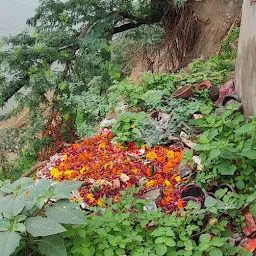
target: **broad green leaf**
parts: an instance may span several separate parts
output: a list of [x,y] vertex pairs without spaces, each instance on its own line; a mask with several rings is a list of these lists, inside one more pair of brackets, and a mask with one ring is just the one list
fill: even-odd
[[252,160],[255,160],[256,158],[256,150],[248,150],[246,151],[242,151],[241,155],[246,157]]
[[234,159],[236,159],[239,157],[234,153],[229,150],[223,149],[222,148],[221,153],[219,156],[224,159],[232,159],[230,160]]
[[55,221],[51,219],[47,218],[39,217],[31,217],[27,219],[25,223],[28,234],[29,232],[32,236],[36,237],[41,236],[48,236],[64,232],[67,230],[65,228]]
[[104,256],[114,256],[115,255],[113,249],[109,248],[108,248],[104,250]]
[[125,250],[120,248],[117,248],[115,251],[116,254],[122,256],[120,255],[125,255]]
[[221,153],[222,152],[218,149],[212,149],[210,152],[210,158],[213,159],[218,157]]
[[3,211],[3,216],[6,218],[11,218],[18,215],[23,209],[25,205],[24,201],[20,200],[20,198],[16,197],[18,198],[12,198],[6,205],[6,206]]
[[220,199],[227,193],[228,189],[226,188],[222,189],[218,189],[217,191],[215,191],[216,196]]
[[209,256],[223,256],[223,255],[222,251],[218,248],[214,248],[209,251]]
[[4,210],[9,201],[13,200],[14,198],[14,196],[12,195],[8,195],[6,196],[1,199],[0,200],[0,214],[3,213]]
[[165,242],[165,238],[163,237],[158,237],[155,241],[156,244],[164,243]]
[[26,190],[26,189],[31,187],[36,181],[31,178],[30,178],[25,177],[21,178],[16,181],[12,184],[15,188],[21,190],[21,191]]
[[[224,245],[227,239],[225,238],[218,237],[214,237],[211,241],[211,244],[215,246],[220,247]],[[226,222],[226,224],[225,227],[227,224]]]
[[168,247],[172,247],[176,246],[176,242],[174,241],[175,240],[169,237],[165,237],[165,243]]
[[0,232],[5,231],[7,231],[10,225],[10,222],[4,219],[0,220]]
[[234,175],[235,172],[237,168],[235,165],[231,164],[228,162],[224,162],[222,163],[218,166],[218,170],[221,175]]
[[203,243],[209,243],[211,239],[211,238],[210,234],[204,234],[200,235],[200,242]]
[[157,244],[155,247],[156,255],[162,256],[166,254],[167,250],[167,246],[163,244]]
[[85,222],[85,217],[83,213],[78,204],[74,203],[72,203],[68,200],[61,200],[56,202],[53,206],[48,206],[46,209],[45,213],[47,217],[52,219],[59,223],[68,224],[84,224]]
[[243,190],[245,188],[245,184],[243,180],[241,179],[239,179],[236,184],[236,186],[239,190]]
[[241,106],[241,104],[239,103],[236,104],[228,105],[227,104],[226,109],[234,111],[238,110]]
[[19,245],[19,244],[21,237],[19,233],[13,231],[11,232],[0,232],[0,255],[3,256],[8,256],[12,254]]
[[64,244],[64,240],[59,236],[57,235],[53,235],[55,236],[50,236],[42,238],[43,239],[39,241],[38,246],[39,249],[42,254],[49,256],[66,256],[67,254],[66,248]]
[[25,232],[26,232],[26,228],[24,224],[22,223],[17,223],[13,226],[13,230],[16,231],[18,231],[22,233]]
[[43,180],[43,179],[38,181],[34,184],[36,185],[32,187],[29,194],[30,195],[34,198],[40,196],[44,194],[46,194],[46,193],[54,182],[50,180]]
[[59,199],[69,199],[70,197],[70,193],[73,191],[77,190],[82,184],[82,182],[74,181],[65,181],[61,182],[57,182],[53,184],[52,184],[51,188],[52,186],[53,191],[55,194],[54,198]]
[[256,216],[256,202],[255,202],[253,203],[249,206],[249,208],[251,213],[255,218]]
[[210,196],[207,196],[205,199],[204,205],[206,206],[204,207],[208,207],[207,208],[215,206],[217,204],[217,200],[214,198]]
[[15,188],[16,187],[12,185],[14,184],[8,184],[0,188],[0,192],[1,191],[5,193],[9,193],[7,194],[14,192]]
[[248,123],[250,124],[246,124],[242,126],[238,129],[235,131],[235,133],[240,134],[244,134],[250,132],[252,132],[254,129],[254,124],[252,123]]
[[209,144],[199,144],[195,146],[194,145],[193,150],[198,151],[207,151],[212,149],[212,146]]

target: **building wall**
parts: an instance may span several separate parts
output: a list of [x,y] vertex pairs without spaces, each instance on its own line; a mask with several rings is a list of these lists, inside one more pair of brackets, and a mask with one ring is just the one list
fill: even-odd
[[236,90],[242,101],[245,115],[248,116],[256,115],[256,2],[251,2],[251,0],[244,0],[242,13],[242,17],[240,33],[238,52],[236,67],[236,71],[235,82]]

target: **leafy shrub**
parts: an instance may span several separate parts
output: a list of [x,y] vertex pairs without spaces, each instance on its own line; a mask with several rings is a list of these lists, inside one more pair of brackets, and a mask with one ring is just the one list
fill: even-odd
[[215,113],[194,121],[194,125],[198,128],[203,129],[204,133],[199,137],[198,144],[193,148],[199,155],[204,166],[204,172],[198,175],[198,181],[209,185],[209,181],[227,182],[241,190],[248,190],[254,186],[256,179],[255,171],[256,165],[256,122],[254,118],[246,124],[245,121],[245,117],[240,113],[235,111],[241,106],[239,105],[235,105],[233,106],[228,106],[226,111],[220,115],[217,114],[219,110],[217,109]]
[[73,182],[69,181],[61,182],[56,182],[48,180],[35,180],[28,178],[22,178],[12,183],[4,186],[0,188],[0,256],[19,255],[24,255],[24,250],[39,253],[49,256],[54,256],[59,255],[64,256],[68,254],[60,234],[67,230],[60,224],[82,224],[86,221],[84,215],[77,204],[69,201],[71,191],[78,189],[82,182]]
[[[151,202],[134,198],[129,192],[122,192],[122,197],[118,203],[113,205],[108,201],[109,208],[105,209],[96,208],[91,210],[95,213],[87,215],[87,223],[81,226],[69,228],[63,237],[67,238],[67,246],[71,256],[108,255],[106,256],[123,255],[139,256],[172,255],[189,256],[196,255],[213,256],[250,255],[237,247],[233,247],[226,242],[232,233],[227,231],[228,220],[217,217],[223,212],[227,212],[230,209],[236,209],[241,206],[234,196],[222,192],[224,199],[226,202],[209,197],[206,200],[206,209],[198,209],[194,203],[190,202],[180,213],[172,213],[168,215],[164,214],[160,209],[147,213],[144,207],[151,205]],[[211,219],[216,221],[214,224],[209,224]]]
[[135,113],[129,112],[125,112],[121,114],[120,114],[117,120],[114,124],[112,128],[112,130],[115,135],[114,141],[116,141],[122,144],[123,144],[134,141],[138,144],[142,144],[142,140],[139,131],[139,127],[147,120],[147,116],[145,112]]

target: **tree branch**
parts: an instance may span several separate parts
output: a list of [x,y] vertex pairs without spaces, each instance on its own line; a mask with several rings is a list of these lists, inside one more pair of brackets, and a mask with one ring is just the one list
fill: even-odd
[[13,82],[12,84],[11,82],[9,87],[8,85],[8,89],[6,89],[0,92],[0,98],[2,102],[0,102],[0,106],[4,106],[4,102],[5,103],[16,93],[25,85],[25,83],[29,78],[28,74],[27,76],[26,74],[25,76],[21,78],[14,81]]
[[113,28],[112,34],[115,34],[123,32],[140,26],[146,23],[136,23],[132,22],[130,23],[129,23],[116,27]]
[[42,161],[44,162],[40,162],[35,165],[29,170],[20,177],[28,177],[32,175],[36,170],[37,172],[37,169],[41,167],[47,163],[49,161]]

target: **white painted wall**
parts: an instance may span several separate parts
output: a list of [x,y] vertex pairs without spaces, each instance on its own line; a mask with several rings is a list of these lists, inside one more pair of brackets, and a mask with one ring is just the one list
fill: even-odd
[[[0,39],[4,36],[15,35],[19,33],[24,30],[26,26],[26,22],[27,18],[32,17],[35,10],[38,4],[38,0],[0,0]],[[16,106],[14,98],[11,98],[3,109],[0,108],[0,114],[3,114],[8,112],[14,108]]]

